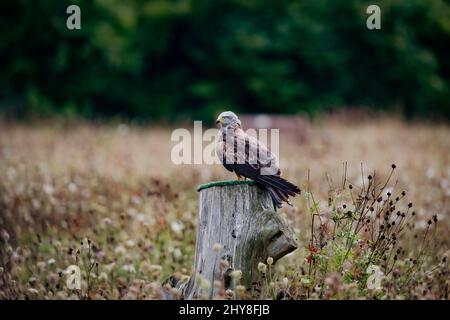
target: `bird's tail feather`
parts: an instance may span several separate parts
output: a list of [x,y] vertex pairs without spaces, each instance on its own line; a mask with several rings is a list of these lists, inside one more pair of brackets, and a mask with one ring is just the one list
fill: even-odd
[[302,191],[297,187],[297,186],[284,179],[279,176],[273,175],[261,175],[253,179],[260,183],[267,187],[276,208],[282,208],[282,202],[286,202],[291,205],[289,200],[289,196],[294,196]]
[[[239,168],[239,173],[253,180],[267,188],[273,200],[275,208],[281,208],[282,202],[286,202],[290,204],[289,200],[289,196],[294,196],[300,193],[301,191],[297,186],[286,180],[278,175],[262,175],[256,170],[251,169],[246,165]],[[230,169],[236,171],[236,168],[230,167]],[[223,165],[227,168],[225,164]]]
[[300,193],[300,189],[295,185],[279,176],[275,175],[262,175],[258,177],[261,182],[267,185],[269,185],[275,188],[283,191],[289,195],[291,196],[295,196],[296,194]]

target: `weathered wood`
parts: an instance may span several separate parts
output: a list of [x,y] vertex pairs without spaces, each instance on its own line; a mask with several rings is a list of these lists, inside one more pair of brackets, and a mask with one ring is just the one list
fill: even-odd
[[[188,283],[181,287],[181,296],[186,299],[205,298],[211,298],[217,296],[219,288],[214,286],[214,281],[220,281],[225,284],[225,289],[233,289],[233,282],[228,279],[230,273],[234,270],[242,270],[242,277],[239,283],[249,288],[261,278],[258,269],[258,263],[265,262],[269,256],[273,258],[274,262],[297,248],[297,241],[294,231],[275,211],[269,193],[258,186],[252,181],[222,181],[199,186],[200,197],[199,220],[197,234],[195,264],[195,270]],[[227,260],[229,265],[224,267],[224,263],[220,260]],[[204,286],[205,280],[211,287]]]

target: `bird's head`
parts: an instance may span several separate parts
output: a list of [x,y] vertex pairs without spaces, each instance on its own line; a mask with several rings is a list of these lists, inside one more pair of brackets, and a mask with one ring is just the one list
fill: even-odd
[[231,111],[226,111],[221,113],[218,117],[216,121],[216,123],[219,127],[220,128],[232,128],[241,127],[241,122],[235,113]]

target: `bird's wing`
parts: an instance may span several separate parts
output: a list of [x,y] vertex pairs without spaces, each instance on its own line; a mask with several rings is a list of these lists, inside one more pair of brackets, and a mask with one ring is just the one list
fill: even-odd
[[262,143],[252,136],[246,134],[241,128],[235,130],[226,132],[224,131],[220,131],[217,137],[216,154],[224,165],[230,170],[230,165],[243,165],[250,166],[252,170],[260,171],[259,174],[268,175],[274,175],[279,174],[278,160],[274,154]]
[[266,187],[272,197],[275,207],[281,207],[283,201],[289,202],[289,196],[294,196],[300,192],[299,188],[285,179],[281,178],[276,157],[268,149],[265,145],[261,143],[255,138],[248,135],[241,129],[236,129],[227,134],[226,131],[219,131],[217,141],[216,152],[224,166],[227,170],[235,172],[240,175],[251,179]]
[[277,157],[268,149],[266,145],[259,141],[256,137],[248,135],[244,133],[248,150],[249,151],[245,151],[248,155],[248,162],[251,164],[258,164],[263,171],[267,171],[265,174],[279,174],[279,166]]

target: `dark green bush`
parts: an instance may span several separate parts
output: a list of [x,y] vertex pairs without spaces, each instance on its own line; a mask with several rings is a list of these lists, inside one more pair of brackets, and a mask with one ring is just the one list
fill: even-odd
[[[367,30],[366,25],[368,1],[182,0],[172,1],[114,0],[58,1],[50,0],[30,1],[23,0],[11,1],[1,0],[0,5],[0,112],[17,116],[62,114],[92,117],[117,115],[143,119],[176,119],[187,115],[198,118],[209,118],[225,108],[248,112],[289,113],[306,112],[311,114],[341,107],[368,107],[401,110],[406,116],[450,118],[450,79],[449,75],[450,5],[444,0],[409,0],[375,1],[381,8],[382,30]],[[82,29],[71,31],[66,28],[66,7],[71,4],[79,4],[82,12]]]

